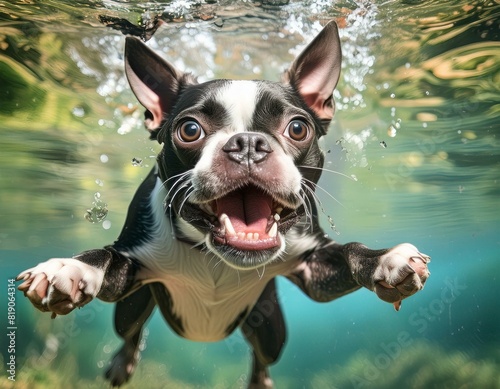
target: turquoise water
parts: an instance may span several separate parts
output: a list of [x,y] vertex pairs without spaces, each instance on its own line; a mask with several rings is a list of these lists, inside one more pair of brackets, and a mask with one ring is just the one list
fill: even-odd
[[[500,57],[499,28],[500,5],[493,1],[346,1],[335,4],[329,1],[253,2],[131,2],[85,1],[0,2],[0,289],[1,356],[4,366],[0,378],[0,387],[39,388],[106,387],[102,375],[120,342],[112,329],[112,307],[98,300],[70,315],[53,320],[33,308],[19,291],[16,295],[16,382],[7,379],[6,366],[9,356],[7,281],[24,269],[50,257],[67,256],[112,242],[120,232],[132,194],[153,165],[158,146],[149,141],[141,123],[142,111],[127,86],[122,70],[123,34],[109,25],[138,26],[141,21],[152,27],[156,14],[164,21],[149,43],[180,68],[191,70],[203,80],[219,77],[278,79],[282,70],[320,29],[320,23],[333,18],[339,23],[344,56],[343,74],[336,94],[337,114],[323,143],[329,171],[323,174],[318,192],[324,210],[321,217],[326,231],[339,242],[361,241],[373,248],[389,247],[407,240],[432,257],[430,278],[422,292],[403,302],[400,313],[365,289],[327,304],[314,303],[285,279],[278,282],[288,326],[288,341],[281,359],[271,370],[277,388],[500,388],[500,304],[498,299],[500,248]],[[127,387],[176,388],[245,388],[249,362],[249,350],[239,332],[217,344],[195,343],[178,338],[166,326],[157,313],[148,324],[140,365]],[[106,219],[91,224],[85,217],[87,211],[106,205]]]

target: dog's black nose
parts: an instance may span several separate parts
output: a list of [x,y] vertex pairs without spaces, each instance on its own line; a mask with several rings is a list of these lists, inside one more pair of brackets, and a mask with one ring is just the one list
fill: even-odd
[[223,147],[223,151],[227,153],[228,157],[234,161],[240,163],[258,163],[264,161],[267,155],[273,151],[266,137],[262,134],[250,132],[242,132],[231,137]]

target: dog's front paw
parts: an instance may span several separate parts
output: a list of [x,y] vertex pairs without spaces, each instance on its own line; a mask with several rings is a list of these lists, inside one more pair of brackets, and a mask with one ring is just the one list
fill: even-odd
[[44,312],[51,311],[53,319],[58,314],[63,315],[67,314],[77,307],[81,307],[89,302],[96,296],[100,289],[104,275],[103,271],[73,258],[53,258],[21,273],[16,279],[25,281],[17,288],[25,294],[36,308]]
[[381,256],[379,260],[379,264],[374,274],[375,287],[374,289],[379,298],[383,300],[394,304],[396,310],[400,309],[402,299],[411,296],[423,288],[426,281],[430,274],[426,264],[430,262],[430,257],[419,252],[416,247],[408,243],[404,243],[394,247]]

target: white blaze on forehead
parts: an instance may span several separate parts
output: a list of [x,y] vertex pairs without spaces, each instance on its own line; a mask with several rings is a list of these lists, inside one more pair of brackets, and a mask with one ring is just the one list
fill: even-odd
[[227,110],[230,116],[231,124],[232,129],[237,132],[241,132],[247,130],[251,122],[255,109],[258,91],[258,84],[254,81],[238,80],[240,81],[230,81],[225,87],[221,89],[217,95],[217,99]]

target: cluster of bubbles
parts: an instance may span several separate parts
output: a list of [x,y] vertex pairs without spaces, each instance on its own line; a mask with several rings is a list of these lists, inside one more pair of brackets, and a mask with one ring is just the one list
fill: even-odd
[[92,223],[100,223],[104,221],[107,216],[108,212],[107,204],[101,200],[101,195],[98,191],[94,195],[94,200],[92,203],[92,207],[86,211],[85,215],[85,219]]

